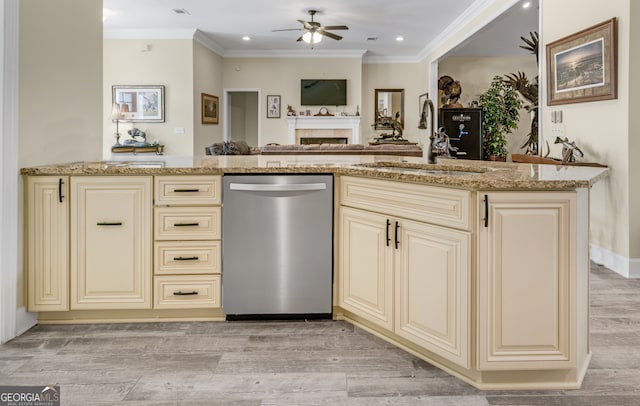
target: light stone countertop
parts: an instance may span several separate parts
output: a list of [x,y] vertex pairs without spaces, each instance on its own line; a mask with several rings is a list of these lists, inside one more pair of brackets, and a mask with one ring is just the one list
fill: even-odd
[[61,175],[180,175],[203,174],[221,175],[231,173],[331,173],[341,175],[361,176],[415,183],[454,187],[475,190],[564,190],[588,187],[608,176],[608,168],[581,166],[532,164],[526,163],[476,161],[447,159],[439,160],[437,165],[428,164],[425,158],[415,157],[367,155],[250,155],[248,156],[208,156],[203,158],[201,164],[188,167],[142,167],[137,162],[81,162],[22,168],[21,173],[28,176]]

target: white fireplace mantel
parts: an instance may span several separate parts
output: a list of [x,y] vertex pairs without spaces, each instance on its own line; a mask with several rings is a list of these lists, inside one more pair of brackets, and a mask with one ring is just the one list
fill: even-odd
[[288,140],[290,144],[296,144],[296,130],[301,129],[346,129],[351,130],[352,135],[351,136],[350,143],[358,144],[360,141],[359,133],[360,135],[360,116],[305,116],[295,117],[287,117],[288,125]]

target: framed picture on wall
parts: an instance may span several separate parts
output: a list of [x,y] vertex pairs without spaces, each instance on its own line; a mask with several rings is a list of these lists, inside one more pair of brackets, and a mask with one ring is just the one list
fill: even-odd
[[613,99],[617,98],[617,28],[616,19],[614,18],[550,43],[546,46],[547,60],[547,105],[555,105]]
[[281,114],[281,95],[267,95],[267,118],[280,118]]
[[219,98],[216,96],[203,93],[201,95],[201,124],[219,124]]
[[112,104],[118,104],[123,120],[134,122],[164,122],[164,85],[151,86],[135,85],[131,86],[119,85],[114,85],[112,88]]

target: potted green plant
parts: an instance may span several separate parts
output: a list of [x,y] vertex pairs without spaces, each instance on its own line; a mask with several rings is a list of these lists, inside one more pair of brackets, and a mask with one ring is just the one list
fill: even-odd
[[511,85],[500,76],[494,76],[489,89],[482,94],[478,99],[483,110],[483,154],[485,159],[505,161],[507,156],[506,143],[506,135],[518,126],[519,115],[519,111],[522,106],[522,102],[517,92]]

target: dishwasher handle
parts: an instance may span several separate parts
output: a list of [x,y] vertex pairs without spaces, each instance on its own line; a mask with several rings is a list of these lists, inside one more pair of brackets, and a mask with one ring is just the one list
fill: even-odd
[[265,192],[284,192],[307,191],[325,190],[327,187],[327,183],[316,183],[294,184],[260,184],[230,183],[229,186],[230,190]]

